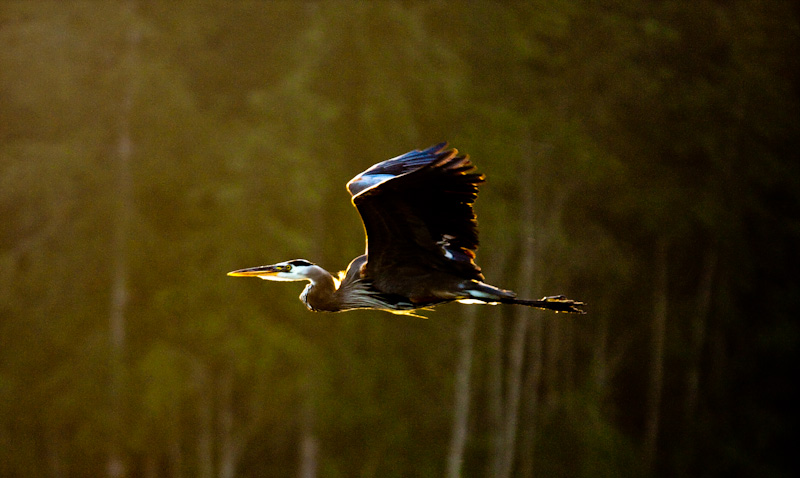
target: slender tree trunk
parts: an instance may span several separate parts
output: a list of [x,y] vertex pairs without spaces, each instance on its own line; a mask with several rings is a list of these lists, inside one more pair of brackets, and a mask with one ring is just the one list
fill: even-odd
[[[300,436],[298,446],[299,461],[298,466],[298,478],[317,478],[320,448],[316,431],[317,411],[317,403],[320,392],[318,383],[321,379],[322,370],[318,364],[312,361],[307,364],[306,379],[302,390],[303,394],[300,411]],[[325,226],[330,221],[329,207],[330,201],[325,200],[331,196],[329,189],[326,184],[320,183],[315,186],[321,194],[321,199],[315,208],[316,214],[315,222],[321,230],[328,230]],[[315,257],[319,257],[322,263],[326,262],[326,248],[322,242],[316,242],[313,252]],[[309,336],[314,338],[312,342],[317,347],[324,347],[320,341],[316,340],[318,330],[315,325],[315,332],[309,332]]]
[[[542,378],[546,372],[551,379],[556,370],[558,351],[558,343],[554,344],[552,327],[558,327],[558,323],[548,323],[550,343],[549,354],[545,355],[545,329],[540,314],[529,310],[524,310],[530,322],[528,333],[528,363],[524,381],[525,400],[521,412],[524,421],[521,425],[519,472],[516,476],[530,477],[534,475],[534,457],[538,418],[544,397],[543,383],[549,383]],[[520,272],[520,293],[525,297],[535,297],[536,279],[535,271],[543,251],[547,250],[554,230],[559,225],[565,194],[559,196],[554,207],[550,208],[545,227],[536,228],[536,203],[531,185],[534,181],[534,162],[536,155],[544,156],[551,148],[549,144],[540,144],[535,152],[529,138],[529,157],[521,175],[523,191],[523,231],[522,268]]]
[[446,476],[450,478],[458,478],[461,474],[464,451],[467,437],[470,396],[470,379],[472,364],[474,334],[478,307],[464,307],[462,317],[463,322],[459,331],[459,353],[456,371],[453,427],[452,427],[450,448],[448,456]]
[[504,405],[503,438],[503,449],[500,460],[498,476],[502,478],[510,477],[512,472],[515,458],[517,430],[523,366],[523,361],[528,322],[525,312],[518,311],[515,317],[510,339],[508,357],[508,371],[506,377],[506,389]]
[[537,426],[540,404],[542,400],[541,386],[542,382],[542,373],[544,366],[543,342],[544,328],[541,318],[533,316],[529,332],[528,358],[529,362],[524,382],[524,389],[527,393],[524,409],[524,425],[521,440],[520,470],[517,476],[524,477],[534,477],[534,455],[536,439]]
[[610,378],[610,370],[608,352],[610,329],[609,319],[602,309],[598,307],[596,340],[594,344],[592,353],[593,357],[591,366],[592,372],[593,388],[599,392],[600,397],[604,397],[606,388]]
[[696,318],[691,324],[690,347],[691,359],[690,368],[687,375],[687,389],[685,403],[685,418],[689,428],[693,422],[696,412],[699,393],[700,373],[700,357],[706,337],[706,326],[710,309],[717,263],[717,253],[715,249],[706,254],[701,279],[698,287],[697,310]]
[[169,450],[169,469],[168,476],[175,478],[180,478],[183,474],[183,452],[180,437],[181,439],[180,426],[181,425],[177,424],[170,439]]
[[[502,351],[504,342],[502,308],[492,308],[489,314],[489,346],[487,386],[488,390],[488,417],[490,425],[491,447],[487,476],[492,477],[500,476],[503,459],[505,439],[503,429],[504,418],[503,401],[503,368],[504,363]],[[508,245],[504,245],[499,251],[499,255],[493,263],[493,269],[499,272],[504,271]]]
[[[314,395],[315,392],[308,391],[301,410],[301,434],[299,446],[299,461],[298,478],[315,478],[317,475],[318,463],[319,445],[315,430],[316,413]],[[310,384],[306,387],[316,387],[316,384]]]
[[126,342],[126,308],[128,300],[128,278],[129,272],[126,245],[128,237],[130,210],[130,174],[129,165],[131,153],[131,142],[128,130],[124,129],[120,139],[118,151],[118,204],[116,217],[113,271],[109,327],[110,363],[110,392],[112,424],[112,430],[107,467],[108,477],[115,478],[126,476],[126,466],[122,451],[123,421],[125,416],[124,405],[124,358]]
[[159,474],[159,465],[158,460],[156,454],[151,452],[143,458],[143,467],[142,478],[158,478]]
[[545,350],[543,364],[544,385],[541,390],[542,396],[542,404],[546,413],[552,411],[557,405],[559,395],[562,382],[565,379],[561,365],[563,338],[563,321],[554,320],[549,322],[544,340],[545,344],[544,346]]
[[503,366],[502,352],[503,338],[503,328],[500,313],[494,312],[489,320],[493,319],[490,324],[490,338],[489,373],[487,379],[489,392],[488,403],[488,416],[490,423],[491,448],[487,476],[492,477],[499,477],[501,471],[504,437],[502,432],[503,412],[502,372]]
[[[61,478],[66,476],[65,468],[63,460],[61,456],[61,446],[59,437],[56,431],[51,427],[45,427],[42,432],[44,441],[45,450],[45,454],[48,466],[49,474],[51,478]],[[0,439],[5,438],[0,435]]]
[[685,442],[686,459],[681,462],[683,469],[679,474],[686,476],[690,474],[689,466],[693,459],[697,443],[692,437],[697,436],[697,418],[698,398],[700,394],[701,357],[706,342],[707,330],[717,266],[717,251],[713,248],[704,256],[703,267],[697,292],[696,316],[690,325],[690,333],[688,338],[689,356],[689,361],[686,379],[686,390],[684,399],[683,428],[685,436],[689,437]]
[[[524,360],[529,324],[533,316],[532,309],[519,307],[515,309],[515,316],[509,344],[508,371],[506,378],[506,391],[504,411],[503,454],[499,467],[498,477],[506,478],[512,475],[516,456],[518,423],[520,408],[520,400],[522,388]],[[535,202],[533,187],[534,181],[534,154],[531,140],[529,136],[522,159],[520,179],[521,211],[522,258],[520,269],[519,292],[527,297],[533,294],[534,271],[536,264],[536,249],[534,240]],[[534,330],[534,347],[541,348],[541,323]],[[528,366],[540,368],[542,363],[535,363]],[[538,401],[538,396],[528,398]]]
[[218,381],[218,442],[219,446],[218,461],[218,478],[235,478],[241,447],[241,435],[234,430],[233,392],[234,374],[232,364],[223,373]]
[[202,363],[196,361],[193,368],[193,380],[195,385],[197,400],[196,404],[197,408],[198,428],[195,446],[196,446],[197,478],[213,478],[214,472],[214,452],[213,397],[211,390],[211,378],[208,370]]
[[[542,383],[537,389],[541,395],[537,400],[533,400],[532,404],[540,403],[543,410],[539,415],[546,415],[558,405],[558,399],[564,383],[569,378],[563,366],[566,361],[564,357],[567,353],[564,337],[567,333],[565,329],[567,324],[565,320],[548,320],[546,330],[542,326],[540,332],[542,334],[540,347],[542,351],[534,351],[534,356],[538,356],[539,367],[543,370],[535,372],[543,377]],[[556,242],[562,228],[561,223],[565,205],[569,196],[570,188],[569,184],[562,184],[552,196],[552,200],[543,219],[543,226],[537,229],[537,247],[531,251],[537,257],[544,257],[546,251],[557,246]],[[550,148],[546,145],[541,147],[542,154]],[[532,289],[526,293],[532,295],[536,292]]]
[[657,453],[657,438],[659,433],[660,419],[660,412],[663,383],[663,368],[667,314],[668,298],[668,244],[666,240],[662,239],[657,242],[655,257],[654,306],[651,335],[652,339],[652,345],[650,371],[650,379],[648,391],[644,441],[643,450],[646,469],[653,470]]
[[130,121],[132,114],[136,83],[134,74],[138,61],[137,54],[139,39],[139,33],[135,23],[135,3],[130,2],[125,6],[129,28],[125,55],[122,64],[123,76],[126,80],[118,122],[116,185],[117,192],[114,231],[112,283],[109,322],[110,368],[110,394],[112,429],[107,461],[107,475],[111,478],[119,478],[127,475],[127,459],[124,454],[122,442],[126,432],[125,428],[126,415],[125,384],[126,312],[129,295],[128,288],[129,264],[127,243],[130,235],[130,226],[133,214],[133,198],[131,165],[133,153],[133,144]]

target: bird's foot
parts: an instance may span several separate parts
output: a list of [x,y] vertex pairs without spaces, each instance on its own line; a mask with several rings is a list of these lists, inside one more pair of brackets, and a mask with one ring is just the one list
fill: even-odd
[[586,312],[579,307],[587,305],[583,302],[568,299],[563,295],[557,295],[555,296],[547,296],[542,298],[541,301],[547,304],[545,307],[556,312],[562,312],[582,314],[586,314]]

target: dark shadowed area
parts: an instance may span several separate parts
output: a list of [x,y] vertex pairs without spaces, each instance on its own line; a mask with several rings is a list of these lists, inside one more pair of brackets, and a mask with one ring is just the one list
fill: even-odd
[[[794,476],[797,471],[790,438],[796,431],[800,241],[800,16],[794,2],[779,0],[472,2],[1,2],[0,7],[0,477],[23,477],[541,477]],[[477,261],[489,282],[529,298],[560,294],[587,302],[587,316],[558,314],[521,307],[446,305],[420,319],[366,311],[312,314],[296,299],[303,285],[227,278],[226,271],[303,257],[335,272],[364,251],[363,227],[343,185],[373,163],[442,141],[468,154],[487,179],[475,204],[481,235]]]

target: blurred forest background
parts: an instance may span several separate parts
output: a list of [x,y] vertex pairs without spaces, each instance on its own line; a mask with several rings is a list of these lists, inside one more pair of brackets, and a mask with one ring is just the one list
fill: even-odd
[[[0,10],[0,477],[464,476],[535,477],[796,476],[797,462],[790,436],[796,434],[800,213],[800,30],[796,2],[776,0],[473,2],[2,2]],[[445,140],[469,155],[488,177],[476,206],[483,237],[478,259],[489,281],[532,297],[562,293],[589,303],[587,316],[568,316],[510,307],[443,306],[423,320],[373,312],[311,314],[296,300],[302,286],[226,278],[229,270],[302,257],[335,271],[364,250],[361,224],[344,188],[345,181],[375,162]]]

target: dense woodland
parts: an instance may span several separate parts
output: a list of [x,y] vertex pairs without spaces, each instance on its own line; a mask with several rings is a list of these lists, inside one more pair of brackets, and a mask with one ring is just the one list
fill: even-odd
[[[795,476],[798,464],[789,446],[796,431],[800,238],[800,17],[795,2],[779,0],[472,2],[2,2],[0,14],[0,477],[313,477],[545,477]],[[302,286],[225,277],[229,270],[303,257],[336,271],[364,250],[362,227],[343,184],[372,163],[445,140],[468,154],[488,178],[476,205],[482,240],[478,257],[488,281],[532,298],[562,293],[589,303],[587,316],[569,316],[522,308],[447,305],[416,319],[372,311],[313,315],[296,299]]]

